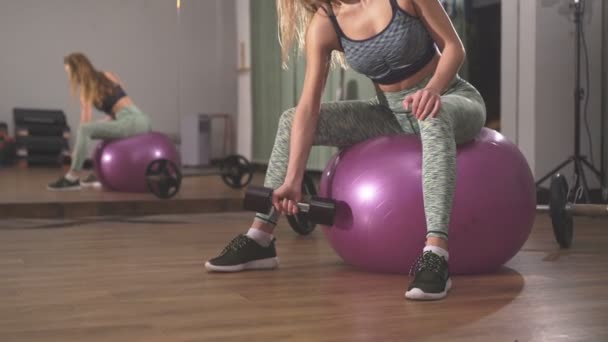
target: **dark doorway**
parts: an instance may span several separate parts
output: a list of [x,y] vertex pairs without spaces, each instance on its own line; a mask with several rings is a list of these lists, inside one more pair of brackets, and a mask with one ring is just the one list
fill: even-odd
[[501,0],[465,0],[468,14],[467,37],[467,53],[469,64],[469,80],[481,93],[486,103],[487,113],[487,126],[500,131],[500,83],[501,61]]

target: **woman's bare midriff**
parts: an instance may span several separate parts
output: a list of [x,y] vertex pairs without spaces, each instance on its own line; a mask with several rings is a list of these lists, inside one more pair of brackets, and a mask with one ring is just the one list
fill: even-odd
[[429,63],[420,70],[413,75],[404,80],[397,83],[388,85],[384,85],[376,84],[379,89],[384,92],[398,92],[402,90],[412,88],[425,78],[430,75],[434,73],[437,67],[439,60],[439,54],[437,54]]

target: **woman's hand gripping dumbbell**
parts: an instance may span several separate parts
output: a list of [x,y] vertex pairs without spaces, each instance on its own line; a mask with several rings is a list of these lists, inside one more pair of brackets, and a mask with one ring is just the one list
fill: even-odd
[[[298,202],[297,205],[299,212],[307,214],[310,221],[323,225],[331,226],[333,224],[335,213],[335,202],[331,199],[316,197],[312,197],[309,203],[303,202]],[[272,198],[273,190],[269,188],[253,186],[250,186],[246,192],[244,200],[244,207],[246,210],[263,213],[269,213],[272,207]]]

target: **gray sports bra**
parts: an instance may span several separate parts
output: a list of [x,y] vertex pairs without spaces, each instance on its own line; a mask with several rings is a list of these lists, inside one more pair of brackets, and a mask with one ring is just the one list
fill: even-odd
[[396,0],[389,0],[392,8],[392,19],[384,30],[368,39],[356,40],[348,38],[341,29],[331,7],[324,8],[333,24],[348,63],[355,71],[365,75],[377,84],[393,84],[409,77],[421,69],[433,59],[437,52],[435,44],[430,34],[420,19],[411,15],[399,7]]

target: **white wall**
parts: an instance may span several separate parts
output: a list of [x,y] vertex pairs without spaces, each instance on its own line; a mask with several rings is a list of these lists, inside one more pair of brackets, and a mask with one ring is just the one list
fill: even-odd
[[[574,126],[574,80],[575,60],[574,49],[575,39],[572,12],[569,5],[573,0],[511,0],[502,2],[503,14],[503,30],[501,115],[505,134],[515,141],[526,156],[536,177],[539,178],[561,162],[573,154]],[[588,116],[591,129],[595,160],[599,168],[601,96],[600,92],[601,78],[601,55],[602,1],[586,0],[584,27],[589,52],[590,70],[590,86]],[[588,146],[586,134],[582,129],[581,145],[583,154],[588,154]],[[571,175],[571,167],[564,173]],[[594,187],[598,182],[591,182]],[[589,179],[593,178],[589,172]]]
[[[501,115],[501,132],[521,147],[518,135],[520,127],[518,120],[519,116],[519,102],[518,98],[519,80],[519,43],[520,45],[519,1],[502,1],[501,5],[501,99],[500,109]],[[530,163],[534,159],[529,153],[524,153]]]
[[251,79],[251,73],[250,69],[251,63],[251,39],[250,16],[250,0],[236,0],[237,39],[238,62],[237,63],[239,71],[238,76],[238,106],[237,113],[238,118],[237,137],[237,152],[250,160],[252,159],[252,125],[252,102]]
[[2,45],[0,56],[0,120],[12,124],[12,107],[60,108],[65,111],[72,129],[77,127],[79,115],[77,104],[69,97],[68,86],[62,64],[62,57],[71,51],[81,51],[89,55],[98,68],[116,72],[126,85],[127,91],[138,105],[151,116],[154,129],[173,135],[178,133],[180,115],[202,112],[219,112],[236,113],[236,43],[235,0],[182,0],[182,8],[178,18],[175,0],[51,0],[0,1],[0,41]]

